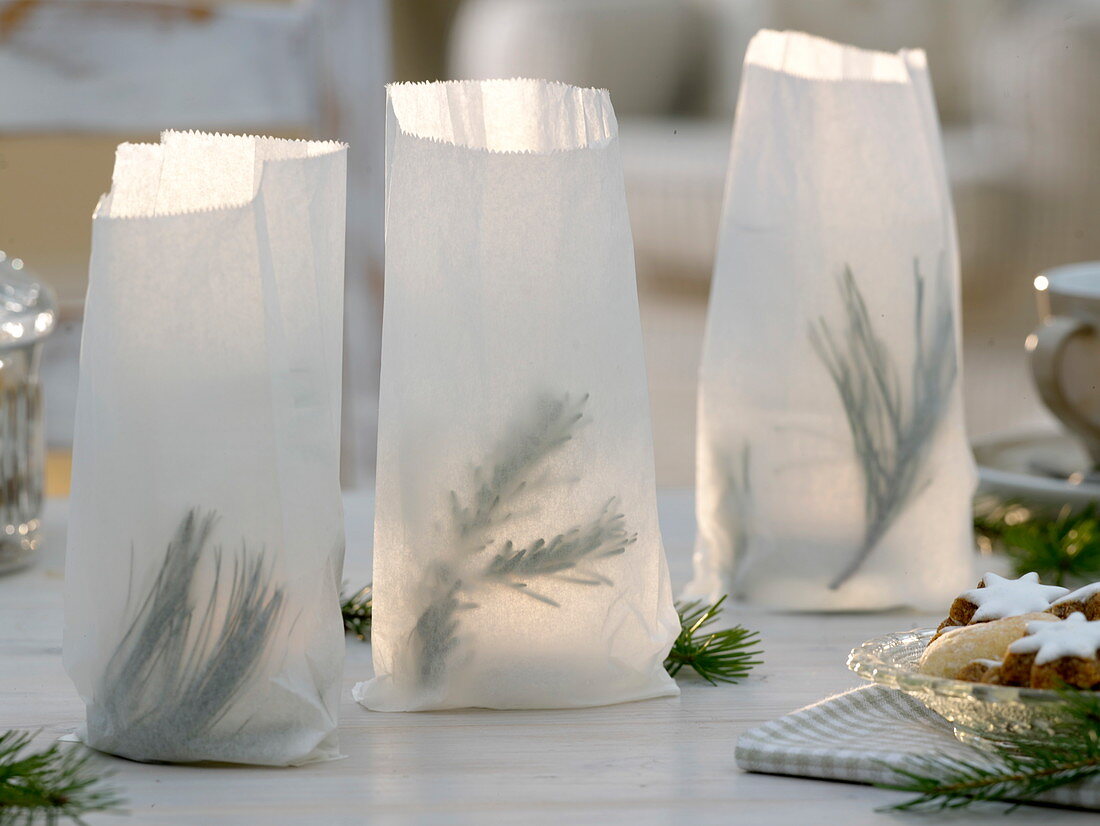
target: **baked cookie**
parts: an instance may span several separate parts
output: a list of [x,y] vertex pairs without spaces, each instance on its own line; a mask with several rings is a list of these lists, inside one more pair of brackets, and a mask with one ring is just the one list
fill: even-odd
[[1084,614],[1087,620],[1092,621],[1100,620],[1100,581],[1078,589],[1054,601],[1051,606],[1050,612],[1062,618],[1067,618],[1070,614],[1079,612]]
[[965,679],[956,675],[972,662],[979,660],[994,660],[999,664],[1010,644],[1024,636],[1031,622],[1058,622],[1057,618],[1049,613],[1037,612],[950,629],[929,643],[922,655],[918,667],[919,672],[934,676]]
[[1014,580],[990,572],[985,574],[976,587],[960,594],[953,602],[948,616],[937,630],[936,639],[950,628],[964,626],[1036,612],[1049,611],[1052,601],[1068,594],[1068,589],[1058,586],[1040,584],[1038,573],[1030,572]]
[[1009,685],[1029,686],[1033,688],[1054,688],[1065,685],[1083,689],[1100,689],[1100,621],[1088,621],[1083,613],[1074,613],[1059,622],[1033,622],[1028,624],[1027,635],[1010,644],[1000,670],[1000,682]]
[[1001,660],[987,659],[978,659],[966,665],[955,674],[954,678],[963,681],[990,684],[998,684],[1000,680],[1000,671],[1002,664]]

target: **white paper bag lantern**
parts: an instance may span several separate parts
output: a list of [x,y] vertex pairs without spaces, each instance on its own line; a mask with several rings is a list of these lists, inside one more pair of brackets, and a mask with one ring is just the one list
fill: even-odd
[[159,145],[120,145],[110,194],[101,199],[93,221],[93,245],[81,357],[66,576],[65,664],[87,706],[86,743],[136,760],[233,762],[284,765],[337,756],[335,734],[344,642],[337,598],[344,546],[339,468],[345,148],[338,144],[168,132]]
[[356,686],[355,697],[368,708],[391,711],[477,706],[499,708],[579,707],[676,694],[677,690],[661,664],[678,629],[656,516],[651,435],[632,254],[615,118],[607,92],[531,80],[392,85],[389,90],[386,283],[374,563],[373,681]]
[[971,496],[976,478],[964,431],[959,371],[958,252],[938,128],[923,52],[888,54],[864,51],[800,34],[764,31],[753,39],[745,60],[701,370],[697,468],[699,539],[691,595],[733,596],[781,608],[834,610],[943,605],[972,580]]

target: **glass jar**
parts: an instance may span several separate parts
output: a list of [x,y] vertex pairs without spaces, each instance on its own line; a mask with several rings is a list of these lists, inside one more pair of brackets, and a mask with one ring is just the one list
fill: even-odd
[[53,291],[24,270],[23,261],[0,252],[0,574],[23,567],[33,561],[37,553],[40,533],[45,459],[42,395],[39,376],[42,342],[55,329],[57,313],[56,297]]

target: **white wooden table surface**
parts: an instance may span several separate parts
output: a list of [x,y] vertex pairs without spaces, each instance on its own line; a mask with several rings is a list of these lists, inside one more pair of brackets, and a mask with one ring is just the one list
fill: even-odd
[[[682,680],[682,697],[583,710],[524,712],[475,711],[396,714],[370,713],[351,701],[351,685],[371,675],[370,646],[349,639],[340,738],[345,760],[292,769],[210,768],[146,765],[104,757],[129,805],[130,817],[92,816],[91,824],[262,824],[461,823],[802,824],[941,823],[947,816],[925,818],[875,811],[900,796],[860,785],[741,773],[734,763],[734,744],[741,730],[857,684],[843,663],[851,645],[885,631],[931,624],[940,618],[913,614],[783,615],[741,612],[738,619],[761,631],[767,660],[741,685],[713,687],[694,680]],[[41,745],[77,727],[84,709],[61,665],[63,547],[67,501],[48,502],[44,558],[34,569],[0,579],[0,728],[41,728]],[[659,500],[674,586],[684,582],[689,572],[693,522],[690,492],[664,491]],[[355,492],[347,497],[349,552],[346,577],[351,584],[370,580],[371,498]],[[958,815],[959,822],[1022,823],[1096,823],[1096,814],[1024,807],[1005,819],[1000,809]]]

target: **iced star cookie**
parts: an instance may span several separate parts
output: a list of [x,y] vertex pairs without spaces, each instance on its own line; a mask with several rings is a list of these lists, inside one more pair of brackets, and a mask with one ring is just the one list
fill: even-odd
[[1100,581],[1078,589],[1054,601],[1050,609],[1051,613],[1063,618],[1078,612],[1083,613],[1088,620],[1093,621],[1100,620]]
[[995,661],[998,666],[1010,644],[1024,636],[1027,631],[1029,623],[1058,622],[1056,617],[1048,613],[1035,612],[1027,614],[949,629],[931,642],[924,651],[918,666],[919,672],[935,676],[960,679],[969,679],[959,674],[968,666],[978,660]]
[[1029,623],[1026,635],[1010,644],[1000,670],[999,681],[1005,684],[1027,686],[1034,688],[1056,688],[1063,684],[1084,689],[1100,689],[1100,621],[1088,621],[1083,613],[1075,613],[1058,622]]
[[947,617],[937,630],[937,637],[949,628],[969,625],[1031,613],[1049,611],[1052,602],[1067,594],[1069,589],[1058,586],[1040,584],[1038,573],[1030,572],[1014,580],[1002,577],[994,573],[986,573],[979,582],[977,587],[964,592],[955,599]]

